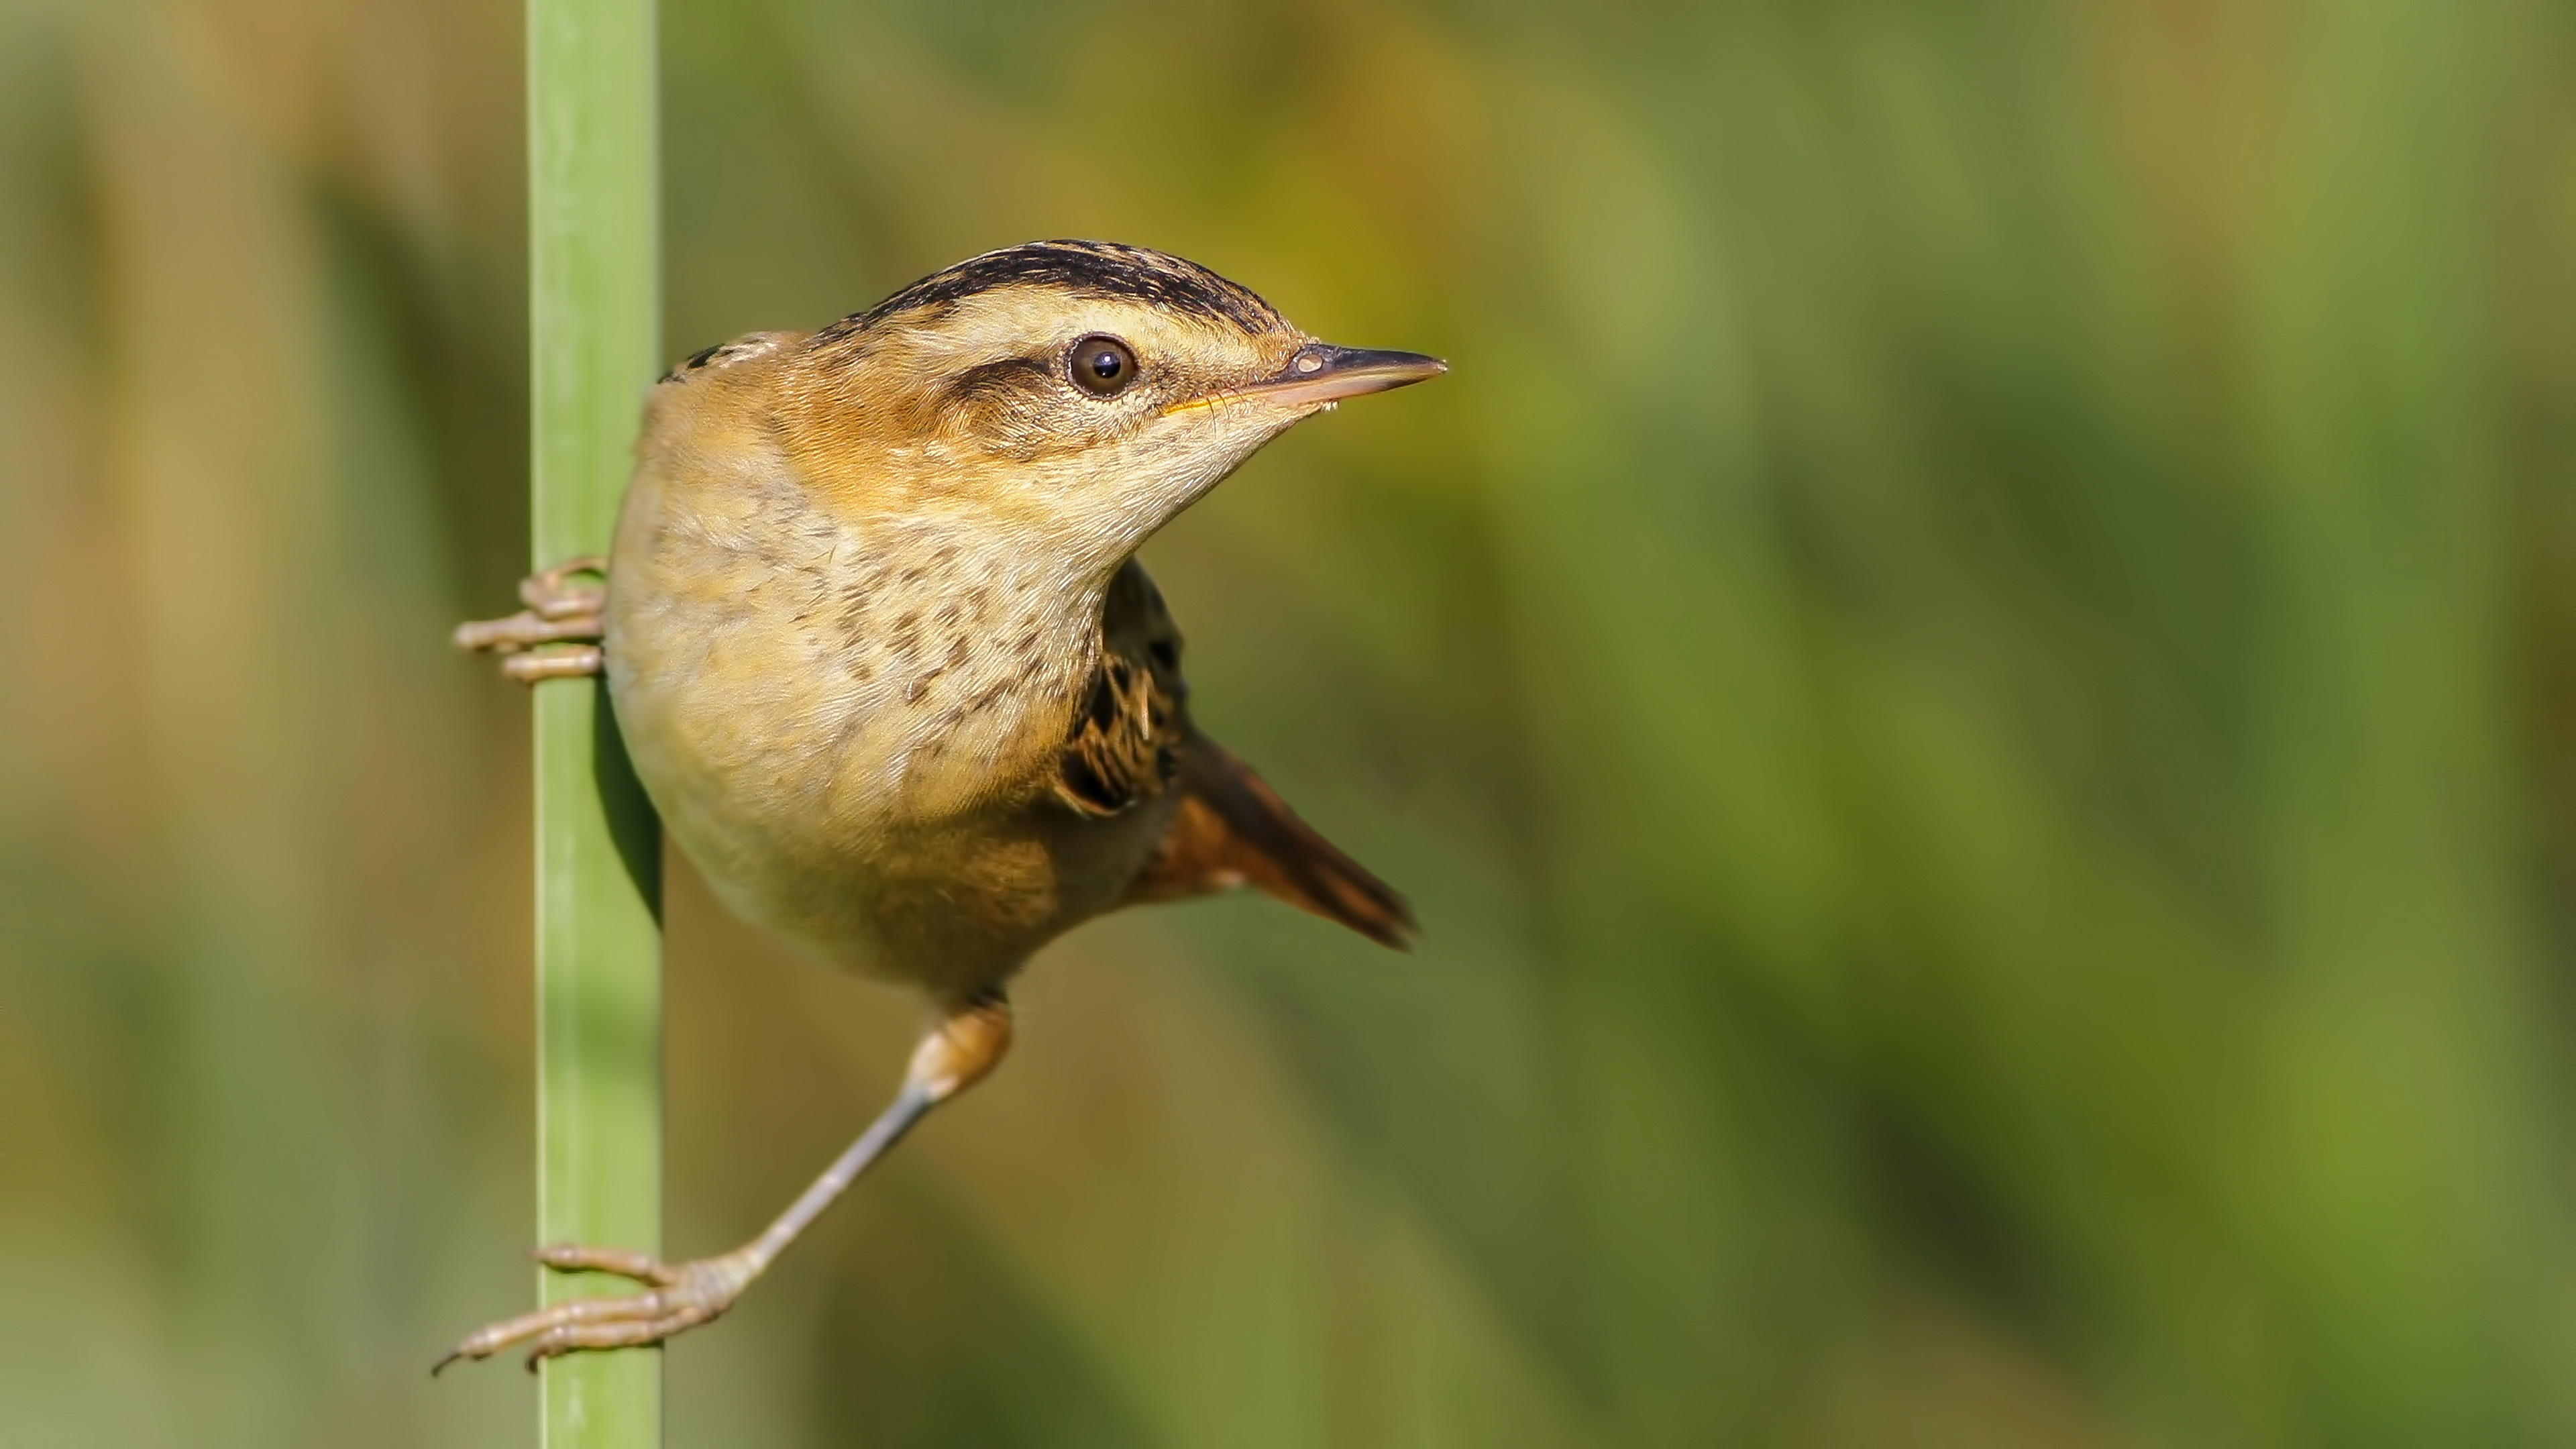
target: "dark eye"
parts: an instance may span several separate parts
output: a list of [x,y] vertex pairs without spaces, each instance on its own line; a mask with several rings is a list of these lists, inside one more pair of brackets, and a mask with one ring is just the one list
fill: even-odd
[[1101,397],[1113,396],[1129,387],[1138,376],[1138,366],[1131,351],[1121,340],[1105,335],[1093,335],[1077,341],[1069,355],[1070,372],[1075,383],[1086,391]]

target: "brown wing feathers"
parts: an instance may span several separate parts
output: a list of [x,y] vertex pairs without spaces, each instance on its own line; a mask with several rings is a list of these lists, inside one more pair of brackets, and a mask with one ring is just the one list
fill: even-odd
[[1256,773],[1188,723],[1179,634],[1150,578],[1132,560],[1114,581],[1104,608],[1102,668],[1062,758],[1056,794],[1086,815],[1110,816],[1168,788],[1181,794],[1165,835],[1125,899],[1131,903],[1173,899],[1248,885],[1395,948],[1405,947],[1415,926],[1403,898],[1306,824]]
[[1086,703],[1060,760],[1056,794],[1078,811],[1095,816],[1113,815],[1166,788],[1173,780],[1186,727],[1186,685],[1179,671],[1181,639],[1151,578],[1131,559],[1113,581],[1104,604],[1101,657]]
[[1057,796],[1084,814],[1113,816],[1166,787],[1172,780],[1185,727],[1177,709],[1147,669],[1128,659],[1107,653],[1092,684],[1085,709],[1059,761]]

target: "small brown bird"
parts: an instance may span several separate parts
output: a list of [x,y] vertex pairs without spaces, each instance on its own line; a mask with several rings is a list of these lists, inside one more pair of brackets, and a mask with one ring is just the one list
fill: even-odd
[[1250,291],[1182,258],[1120,245],[1052,240],[975,256],[815,333],[757,333],[694,355],[653,389],[610,560],[575,560],[528,581],[523,614],[459,628],[460,645],[497,651],[523,681],[604,671],[635,768],[672,835],[728,907],[866,974],[919,986],[938,1012],[892,1105],[757,1239],[721,1257],[667,1265],[640,1253],[563,1244],[539,1252],[549,1267],[626,1275],[646,1292],[565,1302],[487,1327],[461,1340],[443,1364],[527,1345],[531,1363],[565,1352],[655,1343],[720,1315],[849,1184],[924,1115],[996,1066],[1012,1034],[1004,986],[1040,946],[1085,920],[1123,906],[1249,885],[1395,947],[1413,928],[1399,895],[1306,825],[1258,776],[1191,724],[1178,631],[1134,551],[1287,427],[1346,398],[1421,381],[1447,370],[1437,358],[1318,343]]

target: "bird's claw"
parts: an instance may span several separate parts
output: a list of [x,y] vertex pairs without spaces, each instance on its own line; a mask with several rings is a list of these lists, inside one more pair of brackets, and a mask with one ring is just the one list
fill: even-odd
[[669,1265],[647,1254],[561,1244],[538,1249],[534,1255],[542,1265],[560,1272],[596,1271],[646,1284],[645,1293],[585,1297],[565,1301],[486,1326],[464,1338],[431,1368],[433,1377],[459,1360],[480,1360],[521,1345],[528,1348],[527,1368],[533,1374],[546,1359],[578,1351],[653,1345],[723,1315],[757,1271],[742,1253]]
[[598,674],[602,666],[601,639],[605,588],[597,583],[574,583],[575,575],[604,575],[607,561],[592,555],[565,561],[522,580],[519,591],[525,609],[505,618],[466,622],[455,629],[452,641],[463,650],[500,654],[504,674],[525,684],[553,678]]

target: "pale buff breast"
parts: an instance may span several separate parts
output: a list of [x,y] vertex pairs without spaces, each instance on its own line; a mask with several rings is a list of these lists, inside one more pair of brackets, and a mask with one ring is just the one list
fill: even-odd
[[[606,645],[610,686],[637,770],[676,841],[735,913],[811,942],[851,967],[956,994],[991,982],[1056,933],[1115,902],[1160,831],[1163,809],[1147,807],[1108,823],[1078,820],[1047,799],[1055,757],[1095,657],[1098,595],[1030,571],[1007,546],[924,518],[852,516],[824,504],[765,436],[755,377],[736,373],[665,384],[653,407],[611,560]],[[680,390],[715,385],[739,394],[732,406],[671,407]]]

